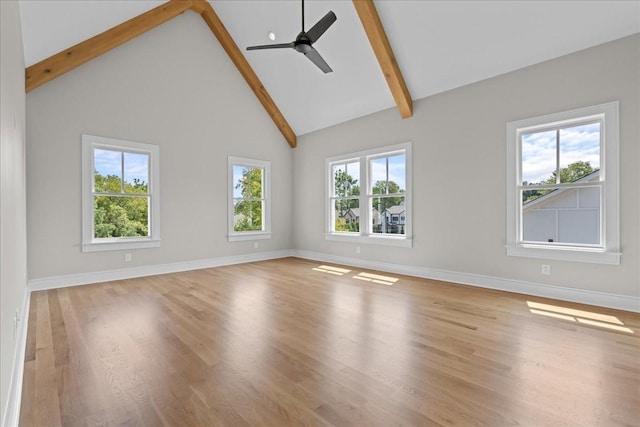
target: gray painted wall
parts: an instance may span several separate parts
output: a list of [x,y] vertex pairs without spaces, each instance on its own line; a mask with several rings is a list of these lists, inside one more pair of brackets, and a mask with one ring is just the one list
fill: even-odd
[[21,311],[26,294],[27,279],[26,232],[25,214],[26,210],[25,137],[25,123],[24,60],[18,1],[0,1],[0,94],[0,183],[0,352],[0,422],[4,422],[6,416],[8,396],[13,368],[14,352],[16,348],[16,337],[14,327],[14,316],[17,310]]
[[[28,246],[29,279],[34,279],[223,257],[262,251],[273,251],[291,248],[292,152],[280,133],[201,18],[190,11],[27,94]],[[81,137],[82,133],[160,145],[162,242],[160,248],[132,250],[133,262],[124,264],[124,251],[81,253]],[[227,159],[229,155],[272,161],[272,239],[259,241],[260,249],[254,249],[253,242],[227,242]]]
[[[402,121],[396,109],[391,109],[306,135],[299,139],[299,146],[294,152],[294,247],[300,250],[366,260],[480,275],[610,293],[625,296],[640,296],[639,166],[640,34],[629,37],[420,100],[414,102],[414,117]],[[615,266],[510,257],[505,255],[506,175],[506,122],[593,105],[615,100],[620,102],[621,137],[620,156],[622,265]],[[358,255],[354,244],[325,240],[325,183],[324,158],[331,156],[399,143],[413,140],[413,182],[414,248],[404,248],[362,245]],[[541,263],[552,265],[552,276],[541,276]]]

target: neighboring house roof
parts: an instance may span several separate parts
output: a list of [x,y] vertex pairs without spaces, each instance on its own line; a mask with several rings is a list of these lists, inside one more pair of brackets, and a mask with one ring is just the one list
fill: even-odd
[[392,215],[404,213],[406,211],[406,207],[404,206],[392,206],[388,208],[383,212],[387,212]]
[[[348,215],[352,216],[356,218],[360,217],[360,208],[351,208],[347,210],[343,216],[347,216]],[[377,209],[373,208],[372,210],[374,215],[378,214]]]
[[352,216],[356,218],[360,217],[360,208],[350,208],[345,214],[346,217],[346,215],[351,213],[351,217]]
[[[535,199],[525,202],[523,206],[525,210],[533,207],[541,203],[547,202],[549,200],[560,196],[568,190],[572,190],[575,188],[561,188],[559,189],[555,189],[548,193]],[[598,169],[593,172],[575,181],[575,183],[588,182],[592,181],[596,178],[599,178],[600,173],[600,169]]]

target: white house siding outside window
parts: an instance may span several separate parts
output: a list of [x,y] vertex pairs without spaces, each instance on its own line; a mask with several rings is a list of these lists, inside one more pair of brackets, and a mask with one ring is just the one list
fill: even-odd
[[83,246],[83,252],[156,247],[160,245],[160,197],[159,174],[159,147],[155,145],[89,135],[82,135],[83,168]]
[[334,240],[404,246],[411,246],[411,142],[343,155],[326,159],[327,183],[327,239]]
[[508,255],[619,264],[618,114],[618,102],[507,123],[507,150],[508,158],[507,173]]

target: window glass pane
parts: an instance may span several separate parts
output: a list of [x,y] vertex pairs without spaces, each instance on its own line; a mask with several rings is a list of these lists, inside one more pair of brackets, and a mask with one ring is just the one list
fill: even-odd
[[387,168],[387,157],[382,158],[378,158],[370,160],[370,183],[372,190],[373,194],[389,194]]
[[147,154],[132,153],[124,152],[124,191],[127,193],[148,193],[149,173],[149,160],[150,156]]
[[359,199],[336,199],[334,203],[335,214],[334,219],[334,231],[339,232],[359,232],[360,212],[359,203]]
[[596,245],[600,244],[600,211],[601,199],[599,186],[577,189],[566,189],[560,188],[552,190],[532,201],[524,202],[522,206],[522,220],[523,240],[528,242],[545,243],[551,242],[565,244],[591,244]]
[[262,168],[253,168],[246,166],[233,166],[233,197],[248,199],[261,199],[263,190],[262,186],[263,176],[263,172]]
[[560,160],[560,183],[574,182],[591,173],[600,168],[600,122],[590,124],[561,129],[559,138]]
[[116,196],[94,196],[94,238],[101,238],[145,236],[150,236],[149,217],[149,196],[124,197]]
[[94,149],[94,192],[105,192],[118,193],[122,192],[122,152],[109,150],[99,149]]
[[234,200],[234,216],[233,220],[234,224],[234,231],[263,231],[263,201]]
[[372,197],[372,207],[371,224],[373,233],[394,234],[405,234],[406,218],[406,212],[405,201],[403,196],[397,197]]
[[233,198],[242,198],[242,192],[243,188],[241,183],[243,178],[243,174],[242,172],[244,168],[241,166],[233,165]]
[[233,165],[233,180],[234,198],[259,199],[263,197],[263,168],[250,168],[252,167]]
[[389,171],[389,193],[404,193],[406,188],[406,178],[405,180],[406,172],[406,158],[405,154],[400,154],[388,158]]
[[373,159],[370,161],[371,173],[371,182],[372,194],[389,194],[404,193],[406,188],[406,157],[404,153],[387,157]]
[[521,162],[522,180],[522,185],[544,183],[548,182],[555,172],[557,166],[556,155],[557,151],[556,134],[556,130],[532,133],[522,135],[521,142],[522,164]]
[[343,197],[356,196],[360,194],[359,178],[360,174],[360,162],[352,162],[350,163],[337,164],[332,166],[333,186],[334,196]]

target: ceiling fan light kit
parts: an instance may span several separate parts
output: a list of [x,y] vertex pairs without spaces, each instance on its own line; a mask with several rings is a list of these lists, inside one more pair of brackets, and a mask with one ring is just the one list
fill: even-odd
[[322,18],[306,33],[304,29],[304,0],[302,0],[302,30],[296,37],[295,41],[288,43],[251,46],[246,48],[248,50],[259,50],[285,48],[292,48],[303,54],[312,62],[326,74],[333,71],[316,49],[312,46],[326,31],[336,20],[337,18],[334,12],[330,11]]

